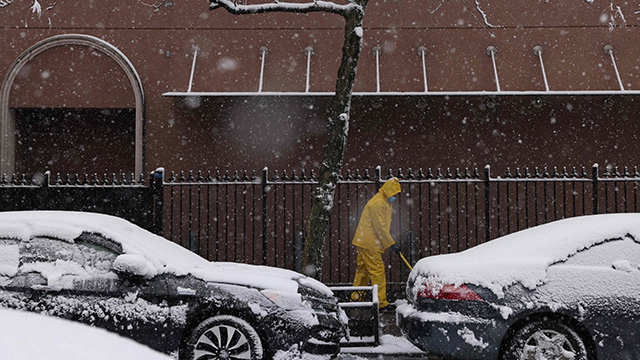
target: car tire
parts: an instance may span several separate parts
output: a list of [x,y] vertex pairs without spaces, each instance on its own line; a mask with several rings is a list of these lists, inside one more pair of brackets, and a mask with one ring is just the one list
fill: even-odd
[[545,318],[532,321],[517,329],[506,343],[502,353],[502,360],[552,359],[557,360],[571,359],[574,360],[591,360],[584,342],[579,334],[572,328],[563,322],[559,320]]
[[192,331],[186,341],[181,353],[180,360],[233,359],[260,360],[263,358],[263,350],[262,343],[258,334],[254,328],[246,321],[237,317],[229,315],[218,315],[206,319],[196,326]]

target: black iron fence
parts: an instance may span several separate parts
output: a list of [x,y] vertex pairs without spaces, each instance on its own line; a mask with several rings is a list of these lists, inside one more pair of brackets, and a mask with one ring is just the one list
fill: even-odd
[[49,171],[39,176],[13,175],[9,178],[4,174],[0,180],[0,211],[33,210],[67,210],[97,212],[118,216],[126,219],[148,230],[158,234],[162,234],[162,199],[157,195],[162,183],[151,176],[146,184],[142,174],[136,179],[136,175],[96,174],[88,175],[68,174],[64,176],[57,175],[52,178]]
[[[601,169],[595,165],[589,169],[514,168],[496,177],[488,166],[484,169],[393,171],[383,174],[380,169],[347,171],[341,175],[336,191],[325,248],[323,281],[332,284],[349,284],[354,277],[356,253],[351,241],[364,205],[386,179],[396,175],[403,187],[399,199],[394,205],[391,233],[411,263],[425,256],[461,251],[499,236],[547,222],[568,217],[611,212],[638,212],[638,169],[618,168]],[[303,238],[317,180],[313,172],[271,172],[265,169],[261,172],[193,172],[165,175],[162,170],[152,173],[149,179],[110,175],[73,175],[35,178],[3,176],[0,180],[0,211],[38,209],[92,211],[120,216],[169,239],[211,260],[263,264],[300,271]],[[387,254],[388,281],[401,285],[409,271],[395,254]]]
[[[498,176],[492,175],[489,166],[482,169],[391,171],[383,175],[379,169],[372,171],[347,171],[341,176],[336,191],[325,248],[323,282],[342,285],[351,282],[355,271],[355,249],[350,244],[364,205],[382,183],[393,176],[399,177],[403,191],[394,209],[391,233],[412,263],[426,256],[460,251],[505,234],[558,219],[581,215],[614,212],[636,212],[638,207],[638,185],[640,178],[637,168],[632,170],[613,168],[602,171],[595,164],[588,173],[586,168],[559,169],[517,168]],[[302,239],[311,205],[316,179],[313,172],[270,172],[265,168],[261,173],[233,172],[191,172],[171,173],[164,183],[165,220],[164,236],[212,260],[244,262],[300,270]],[[394,254],[387,254],[389,282],[402,284],[409,270]]]

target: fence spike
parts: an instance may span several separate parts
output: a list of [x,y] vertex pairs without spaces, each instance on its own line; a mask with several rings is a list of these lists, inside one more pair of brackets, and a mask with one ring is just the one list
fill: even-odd
[[130,175],[130,182],[132,185],[136,185],[137,181],[136,183],[135,173],[132,172]]
[[290,179],[288,178],[286,168],[285,170],[284,168],[283,173],[281,180],[284,181],[286,181]]
[[369,174],[368,169],[366,169],[365,168],[364,173],[363,179],[365,180],[369,180],[371,178]]
[[408,168],[408,172],[407,179],[411,179],[410,180],[414,179],[414,174],[413,176],[412,169],[410,168]]
[[534,172],[532,176],[534,177],[532,178],[539,178],[540,176],[539,168],[537,166],[535,167],[534,168]]
[[307,179],[305,172],[305,169],[302,169],[301,172],[301,179],[302,181],[306,181]]
[[429,179],[433,179],[434,177],[433,172],[432,174],[432,169],[430,168],[428,168],[427,173],[427,177],[425,178]]
[[[234,177],[233,176],[233,181],[236,182],[240,181],[241,179],[239,175],[239,171],[237,170],[235,170]],[[246,176],[246,172],[245,170],[245,174]]]
[[211,171],[209,170],[208,169],[207,174],[205,180],[207,182],[213,182],[213,179],[211,175]]
[[473,177],[477,179],[479,179],[480,178],[480,174],[478,168],[476,167],[475,166],[474,171]]
[[420,180],[423,180],[425,177],[424,173],[422,168],[419,168],[417,177],[419,181]]
[[128,184],[126,176],[126,173],[123,172],[122,174],[121,183],[122,185],[126,185]]
[[583,165],[581,172],[581,177],[586,178],[587,178],[588,175],[587,174],[586,169]]
[[[248,172],[246,169],[244,170],[243,171],[243,175],[242,180],[243,182],[247,182],[249,181]],[[294,173],[295,175],[295,171],[294,169]]]
[[168,181],[170,182],[174,182],[176,179],[175,172],[173,171],[171,171],[170,174]]
[[439,179],[443,178],[443,176],[440,168],[437,168],[436,175],[437,178]]
[[389,170],[386,178],[387,180],[392,178],[393,176],[392,171],[390,168]]
[[578,177],[578,173],[577,172],[576,167],[572,167],[571,177],[573,178],[577,178]]
[[605,170],[602,176],[604,178],[608,178],[610,175],[609,170],[606,166],[605,169]]
[[198,170],[197,176],[196,179],[197,182],[203,182],[204,180],[203,174],[202,170]]
[[456,168],[455,175],[456,179],[460,179],[462,178],[459,168]]
[[630,175],[629,171],[628,170],[628,166],[624,166],[624,174],[622,174],[626,177],[629,177]]
[[636,166],[634,166],[634,171],[632,175],[634,177],[640,177],[640,173],[638,171],[638,167]]
[[103,173],[101,184],[102,185],[108,185],[109,183],[107,176],[107,174],[105,173]]
[[567,169],[565,165],[563,168],[562,176],[563,178],[567,178],[568,176]]
[[530,178],[531,176],[530,171],[529,173],[529,169],[530,168],[526,167],[525,166],[524,171],[523,177],[526,178]]
[[510,171],[510,167],[508,167],[507,166],[506,171],[504,175],[505,178],[511,178],[512,176],[512,175]]
[[24,185],[28,185],[28,183],[27,178],[25,173],[22,173],[22,177],[21,184]]
[[222,179],[226,182],[228,182],[232,179],[231,178],[229,174],[229,170],[225,170],[224,178]]
[[515,178],[522,178],[524,176],[523,173],[520,172],[520,168],[518,167],[516,167],[515,176],[514,174]]
[[179,181],[177,182],[185,182],[186,180],[184,173],[184,170],[181,170],[180,173],[180,175],[177,180]]
[[292,171],[291,180],[294,181],[298,181],[299,179],[297,175],[296,169],[293,169]]
[[553,176],[555,178],[559,178],[560,176],[560,175],[556,166],[554,166],[553,171],[552,177]]
[[544,178],[549,178],[550,176],[550,174],[549,174],[547,166],[544,166],[542,176]]
[[112,183],[113,185],[117,185],[119,183],[117,177],[116,173],[112,173]]
[[398,179],[404,179],[404,173],[403,175],[402,170],[400,167],[398,170]]
[[465,167],[464,177],[465,179],[469,179],[471,178],[471,174],[469,168],[467,167]]
[[6,185],[7,183],[7,177],[6,173],[3,173],[2,176],[2,185]]
[[614,167],[614,171],[612,175],[612,176],[616,177],[620,177],[620,174],[618,170],[618,166],[616,166]]
[[194,175],[193,174],[193,170],[189,170],[189,176],[187,181],[190,183],[195,181]]
[[257,179],[255,168],[253,171],[252,169],[252,174],[251,179],[252,181],[256,181]]
[[337,179],[338,181],[342,181],[343,179],[343,177],[341,173],[337,174]]
[[139,184],[140,184],[144,185],[145,181],[145,178],[143,173],[140,173],[139,176],[139,181],[138,179]]
[[312,168],[310,176],[310,180],[313,181],[317,178],[314,177],[316,176],[314,171]]
[[278,175],[278,171],[276,169],[274,172],[274,177],[273,175],[272,181],[279,181],[280,179]]
[[353,178],[351,174],[350,170],[346,170],[346,179],[349,180],[353,180]]
[[360,173],[360,170],[358,169],[356,169],[356,174],[355,179],[357,180],[361,180],[363,179]]

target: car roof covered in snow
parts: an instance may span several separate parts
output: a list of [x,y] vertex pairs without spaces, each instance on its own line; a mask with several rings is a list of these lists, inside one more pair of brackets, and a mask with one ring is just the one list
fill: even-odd
[[205,281],[227,283],[262,288],[297,291],[299,283],[329,295],[333,294],[324,284],[293,271],[265,266],[258,266],[230,263],[213,263],[186,249],[166,239],[141,228],[119,217],[95,213],[64,211],[19,211],[0,213],[0,237],[27,241],[38,236],[44,236],[72,242],[84,232],[101,234],[112,241],[122,246],[123,253],[144,256],[157,273],[172,273],[180,276],[190,274]]
[[472,284],[486,287],[502,297],[504,288],[517,283],[532,289],[545,282],[547,268],[551,265],[566,260],[571,256],[580,251],[611,239],[619,239],[628,236],[640,241],[640,214],[612,214],[583,216],[564,219],[516,232],[490,241],[459,253],[434,256],[421,259],[416,265],[409,278],[416,282],[413,290],[417,292],[423,281],[435,281],[446,284]]
[[145,346],[102,329],[49,316],[12,310],[0,309],[0,322],[5,325],[0,327],[0,359],[31,360],[35,359],[44,360],[110,360],[114,359],[125,360],[171,360],[169,356],[156,352]]

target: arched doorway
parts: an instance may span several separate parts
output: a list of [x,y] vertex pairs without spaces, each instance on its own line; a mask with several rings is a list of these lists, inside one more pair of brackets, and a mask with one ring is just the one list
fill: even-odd
[[1,157],[0,172],[9,174],[15,172],[38,172],[45,169],[61,172],[134,172],[140,175],[143,171],[143,148],[145,99],[141,80],[134,67],[124,54],[108,42],[92,36],[79,34],[65,34],[48,38],[35,44],[22,53],[13,63],[6,74],[0,93],[0,121]]

